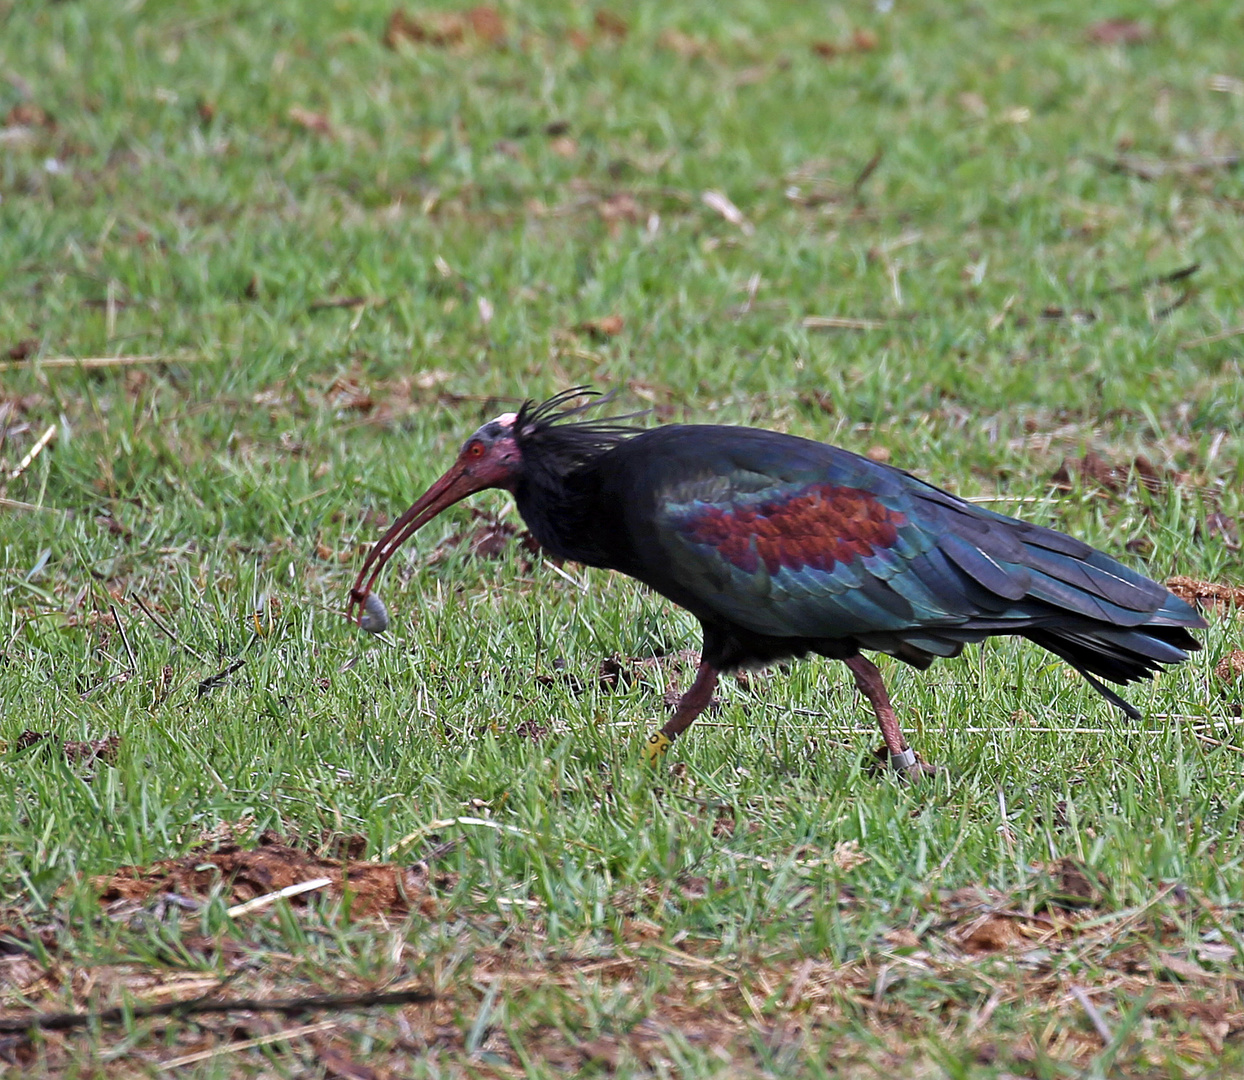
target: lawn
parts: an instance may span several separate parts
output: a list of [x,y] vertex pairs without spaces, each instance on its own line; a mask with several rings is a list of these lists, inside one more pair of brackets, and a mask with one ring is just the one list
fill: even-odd
[[[0,3],[0,1061],[33,1076],[801,1076],[1232,1076],[1244,1069],[1243,681],[1244,297],[1244,21],[1236,4],[673,3],[394,7],[385,3]],[[352,576],[380,532],[449,464],[466,434],[495,414],[580,383],[618,392],[613,407],[667,420],[754,424],[825,440],[892,463],[993,508],[1071,532],[1161,580],[1180,574],[1207,597],[1203,652],[1128,694],[1146,718],[1130,723],[1048,653],[1000,638],[922,673],[882,660],[912,745],[944,771],[917,787],[867,769],[879,735],[844,666],[816,660],[722,684],[719,704],[651,771],[640,746],[694,670],[695,620],[624,577],[540,558],[506,496],[484,494],[430,526],[385,571],[391,630],[372,639],[342,618]],[[170,1001],[411,992],[407,1003],[143,1016]],[[80,1029],[4,1033],[29,1012],[119,1010]],[[329,884],[242,912],[241,901],[323,876]]]

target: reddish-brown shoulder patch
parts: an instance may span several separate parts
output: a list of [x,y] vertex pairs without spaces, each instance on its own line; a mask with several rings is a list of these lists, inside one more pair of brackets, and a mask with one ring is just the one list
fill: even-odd
[[686,517],[679,531],[689,543],[714,547],[723,558],[746,573],[754,573],[762,563],[771,575],[783,568],[797,571],[806,566],[823,571],[896,544],[898,529],[908,522],[904,514],[890,509],[865,490],[817,483],[782,498],[731,507],[709,506]]

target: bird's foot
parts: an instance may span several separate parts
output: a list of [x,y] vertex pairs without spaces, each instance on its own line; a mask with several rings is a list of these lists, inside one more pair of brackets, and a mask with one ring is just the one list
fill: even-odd
[[644,761],[648,766],[656,767],[665,756],[672,744],[672,740],[662,731],[658,731],[649,735],[645,741],[643,752]]
[[909,746],[899,754],[892,754],[884,743],[875,752],[876,762],[868,768],[871,774],[878,775],[883,768],[887,768],[897,773],[901,778],[914,781],[926,776],[934,776],[940,771],[938,767],[924,761]]

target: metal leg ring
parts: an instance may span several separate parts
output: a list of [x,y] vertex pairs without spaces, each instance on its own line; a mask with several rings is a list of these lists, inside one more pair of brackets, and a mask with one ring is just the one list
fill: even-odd
[[909,746],[897,754],[891,753],[890,760],[892,767],[898,770],[907,771],[915,767],[917,763],[917,759],[914,751]]

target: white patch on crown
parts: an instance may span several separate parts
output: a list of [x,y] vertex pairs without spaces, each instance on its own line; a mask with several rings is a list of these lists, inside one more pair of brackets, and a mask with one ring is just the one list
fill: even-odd
[[492,422],[501,424],[507,427],[512,427],[517,419],[517,413],[512,412],[509,412],[498,415]]

